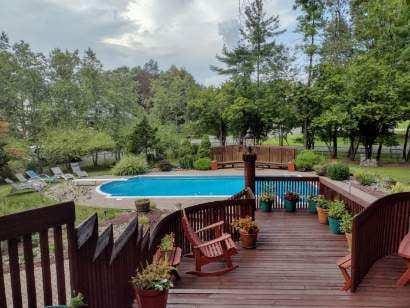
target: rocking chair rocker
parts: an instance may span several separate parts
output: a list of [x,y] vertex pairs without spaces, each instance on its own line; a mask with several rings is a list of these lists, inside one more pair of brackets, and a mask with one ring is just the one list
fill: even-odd
[[[195,271],[190,271],[186,273],[201,276],[216,276],[221,275],[236,269],[239,265],[233,265],[231,257],[238,252],[237,251],[235,244],[232,239],[230,234],[223,233],[223,226],[224,222],[222,221],[215,223],[196,231],[193,230],[185,213],[184,209],[182,209],[182,225],[185,236],[192,246],[193,254],[191,257],[195,258]],[[226,263],[226,268],[218,271],[206,272],[201,270],[202,266],[211,263],[218,261],[222,261]],[[199,238],[198,234],[204,231],[213,229],[215,238],[209,241],[203,241]]]

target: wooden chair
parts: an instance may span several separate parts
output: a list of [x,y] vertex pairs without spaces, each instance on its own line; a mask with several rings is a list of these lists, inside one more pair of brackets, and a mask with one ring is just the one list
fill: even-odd
[[341,290],[346,291],[347,291],[351,288],[352,284],[351,276],[349,273],[351,266],[351,256],[350,254],[340,259],[337,263],[338,266],[345,280],[344,285]]
[[405,260],[407,265],[407,269],[398,280],[396,285],[399,287],[403,287],[404,286],[409,282],[410,282],[410,231],[404,238],[401,242],[400,246],[399,247],[398,254]]
[[[201,276],[218,276],[236,269],[239,265],[233,265],[231,257],[237,253],[237,249],[232,239],[230,234],[223,233],[223,226],[224,222],[222,221],[215,223],[196,231],[193,230],[184,210],[182,210],[182,225],[185,236],[192,246],[193,252],[193,256],[195,259],[195,271],[190,271],[186,273]],[[205,272],[201,270],[202,266],[211,263],[218,261],[222,261],[226,263],[226,268],[217,271],[209,272]],[[214,239],[209,241],[202,241],[197,234],[208,230],[214,230]]]

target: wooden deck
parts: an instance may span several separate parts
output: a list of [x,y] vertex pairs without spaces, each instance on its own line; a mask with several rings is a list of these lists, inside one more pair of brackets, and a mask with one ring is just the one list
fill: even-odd
[[241,250],[234,260],[240,267],[233,272],[219,277],[195,277],[184,273],[194,267],[192,259],[184,258],[179,268],[183,279],[171,290],[168,301],[168,307],[196,308],[201,307],[287,307],[291,306],[316,307],[410,307],[410,285],[403,288],[396,288],[395,283],[405,268],[404,262],[398,257],[388,257],[376,263],[355,293],[339,291],[342,285],[342,277],[336,265],[337,259],[347,254],[347,248],[344,236],[331,234],[327,226],[319,224],[315,216],[301,211],[295,214],[282,212],[266,213],[257,213],[256,218],[261,227],[257,250]]

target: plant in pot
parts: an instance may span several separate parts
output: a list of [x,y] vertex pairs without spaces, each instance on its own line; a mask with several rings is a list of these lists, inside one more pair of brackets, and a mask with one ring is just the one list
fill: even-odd
[[239,231],[240,235],[240,241],[241,247],[249,249],[257,247],[256,246],[257,237],[259,230],[259,229],[256,223],[250,216],[246,216],[245,218],[241,218],[237,219],[232,222],[232,225],[235,229]]
[[137,212],[148,212],[150,209],[150,200],[148,199],[138,199],[134,202]]
[[315,197],[317,207],[316,207],[318,215],[318,219],[319,223],[324,224],[328,224],[328,214],[329,202],[323,195],[319,195]]
[[317,208],[316,210],[317,205],[316,198],[318,196],[314,195],[309,195],[307,199],[308,203],[308,209],[309,213],[316,214],[317,212]]
[[270,194],[267,192],[265,192],[261,195],[259,204],[262,212],[271,212],[275,196],[274,194]]
[[284,197],[284,207],[286,212],[295,212],[296,210],[296,205],[300,198],[298,194],[293,192],[287,191]]
[[341,228],[340,227],[342,218],[345,214],[346,213],[345,204],[341,201],[337,200],[330,202],[328,217],[330,230],[335,234],[341,234],[342,232]]
[[343,215],[340,226],[342,232],[344,232],[347,240],[348,246],[349,251],[351,251],[352,243],[352,230],[353,216],[349,213],[347,212]]
[[169,253],[173,250],[175,241],[175,237],[173,233],[169,233],[171,234],[166,234],[161,240],[159,247],[160,251],[161,251],[165,261],[168,261],[168,257]]
[[134,288],[137,303],[139,308],[152,308],[150,307],[162,308],[166,307],[169,289],[173,286],[170,273],[173,268],[166,262],[155,263],[149,264],[144,268],[138,271],[135,276],[131,278],[131,282]]

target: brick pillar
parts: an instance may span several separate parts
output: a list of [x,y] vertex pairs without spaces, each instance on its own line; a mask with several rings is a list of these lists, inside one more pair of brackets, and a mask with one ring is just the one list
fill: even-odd
[[251,152],[251,153],[248,152],[243,154],[244,168],[244,181],[245,187],[250,187],[253,193],[254,192],[255,194],[255,164],[257,156],[255,153]]

